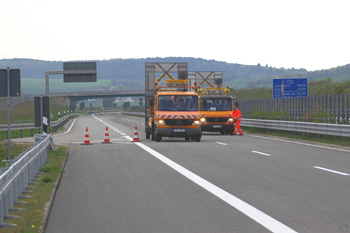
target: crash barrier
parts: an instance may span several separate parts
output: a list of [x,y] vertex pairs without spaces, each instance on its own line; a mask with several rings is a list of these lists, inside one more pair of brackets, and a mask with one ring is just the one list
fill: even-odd
[[309,121],[327,123],[341,123],[350,124],[350,94],[341,94],[339,95],[334,95],[312,96],[305,97],[285,98],[266,99],[246,100],[237,100],[240,109],[244,115],[244,117],[255,118],[264,119],[264,113],[270,113],[277,112],[284,115],[285,120],[306,119],[305,121]]
[[[78,113],[73,113],[75,114],[70,114],[56,121],[50,123],[50,132],[52,127],[52,132],[58,132],[56,131],[70,120],[70,119],[79,115]],[[35,127],[34,123],[25,123],[23,124],[11,124],[11,131],[14,130],[21,130],[30,129],[34,129]],[[0,127],[0,131],[7,131],[8,129],[8,125],[6,124],[1,124]]]
[[9,210],[14,209],[14,205],[19,202],[18,201],[19,198],[24,197],[23,194],[39,172],[40,168],[44,165],[47,160],[47,149],[53,149],[53,144],[51,134],[47,135],[39,134],[41,135],[35,135],[36,144],[34,145],[23,153],[18,155],[18,156],[10,161],[5,168],[0,168],[0,227],[13,226],[13,224],[4,224],[4,218],[9,217]]
[[241,126],[252,127],[258,128],[271,129],[285,131],[290,131],[294,132],[307,133],[327,135],[346,137],[350,137],[350,125],[342,124],[328,124],[324,123],[304,122],[289,121],[267,120],[253,119],[243,118],[241,122]]

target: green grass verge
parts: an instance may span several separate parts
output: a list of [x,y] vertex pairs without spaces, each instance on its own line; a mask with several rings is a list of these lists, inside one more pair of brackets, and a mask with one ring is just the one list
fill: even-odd
[[10,211],[10,215],[18,216],[21,218],[9,219],[5,220],[4,223],[16,224],[18,226],[11,227],[7,227],[0,229],[0,233],[31,233],[44,232],[43,229],[45,225],[48,210],[54,190],[56,189],[57,183],[63,170],[62,169],[67,158],[68,154],[68,148],[60,146],[61,147],[55,147],[53,151],[48,151],[48,160],[41,170],[40,180],[35,182],[38,184],[31,185],[32,189],[30,189],[31,193],[25,194],[32,198],[22,199],[18,200],[26,203],[27,204],[16,205],[15,208],[22,208],[26,210],[18,211]]

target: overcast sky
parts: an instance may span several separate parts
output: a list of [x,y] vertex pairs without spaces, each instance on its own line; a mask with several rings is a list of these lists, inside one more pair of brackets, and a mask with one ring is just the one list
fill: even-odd
[[15,58],[28,58],[57,61],[77,61],[100,60],[116,58],[136,58],[159,57],[193,57],[249,65],[261,64],[279,68],[305,68],[311,70],[328,69],[350,63],[350,12],[350,0],[202,0],[58,0],[0,0],[0,59]]

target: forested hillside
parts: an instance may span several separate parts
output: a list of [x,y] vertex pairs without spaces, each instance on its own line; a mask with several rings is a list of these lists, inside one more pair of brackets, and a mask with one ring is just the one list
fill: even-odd
[[[350,78],[350,64],[327,70],[308,72],[304,69],[286,68],[278,68],[267,65],[248,65],[229,63],[219,61],[188,57],[169,57],[165,58],[152,58],[96,60],[97,66],[97,78],[103,82],[99,89],[144,89],[145,62],[187,62],[189,71],[222,71],[224,75],[224,85],[228,84],[231,88],[238,89],[261,87],[270,87],[274,78],[288,78],[307,77],[311,80],[316,80],[329,77],[333,77],[333,81],[341,81]],[[4,59],[0,61],[0,68],[4,69],[8,67],[21,69],[21,78],[36,81],[45,79],[45,71],[58,71],[63,69],[63,61],[48,61],[29,59]],[[62,79],[62,75],[50,75],[50,79]],[[80,83],[79,87],[84,88],[84,84]],[[108,85],[105,84],[108,79]]]

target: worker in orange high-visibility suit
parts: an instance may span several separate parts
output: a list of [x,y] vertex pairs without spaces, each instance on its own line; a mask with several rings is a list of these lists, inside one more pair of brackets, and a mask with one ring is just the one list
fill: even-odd
[[233,107],[232,116],[233,120],[234,118],[235,124],[235,128],[233,133],[235,136],[238,132],[240,134],[238,135],[243,135],[243,133],[240,127],[241,117],[242,119],[241,112],[237,107],[235,104]]

